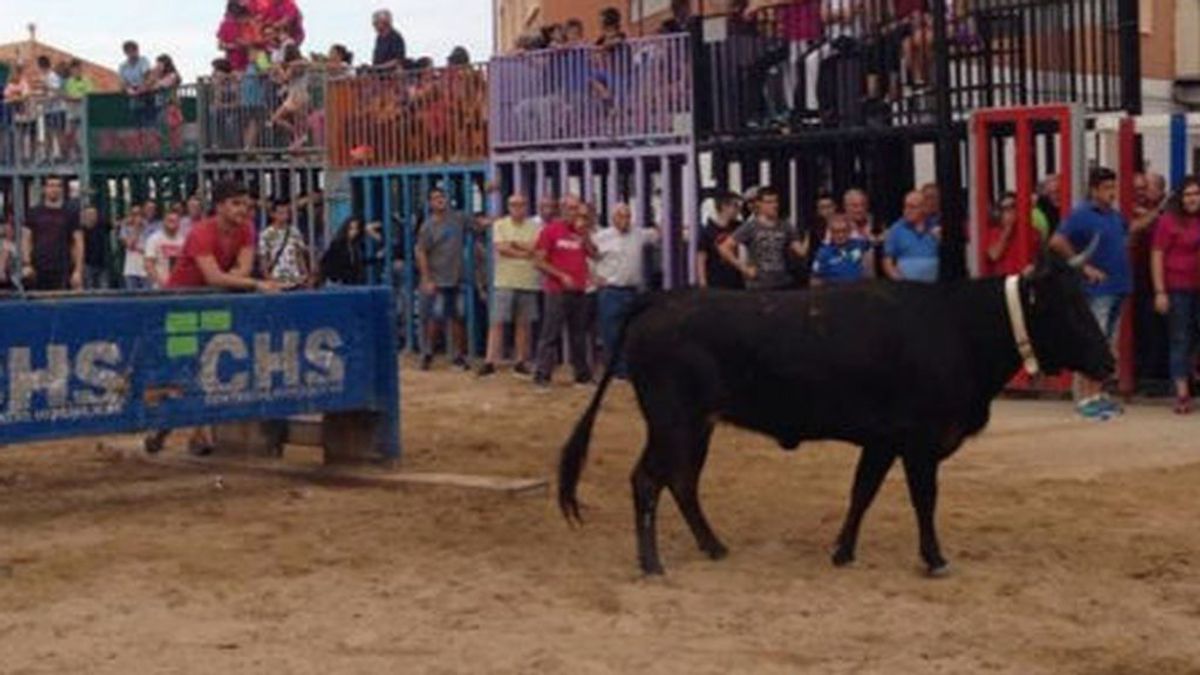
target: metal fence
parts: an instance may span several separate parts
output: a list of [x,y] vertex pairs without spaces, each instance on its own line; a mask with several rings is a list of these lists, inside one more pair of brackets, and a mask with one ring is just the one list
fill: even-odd
[[197,148],[198,135],[197,122],[197,93],[195,84],[138,96],[130,96],[123,94],[94,94],[86,97],[86,123],[87,161],[94,163],[100,161],[153,161],[168,160],[193,161]]
[[461,164],[485,161],[488,154],[488,67],[482,64],[425,69],[414,71],[369,71],[355,77],[329,82],[328,127],[330,164],[335,167],[394,167],[434,164]]
[[249,72],[241,74],[215,76],[199,82],[201,150],[209,156],[275,153],[286,152],[301,155],[322,156],[325,143],[325,105],[328,74],[321,65],[304,64],[268,74]]
[[[844,15],[821,14],[821,0],[798,0],[760,9],[752,14],[709,17],[694,35],[699,127],[703,133],[716,136],[811,127],[908,126],[934,123],[935,92],[944,85],[949,92],[953,116],[962,121],[975,108],[1079,102],[1091,113],[1136,108],[1124,83],[1129,63],[1120,46],[1137,24],[1117,16],[1123,0],[975,0],[949,3],[945,49],[936,45],[932,15],[920,8],[905,16],[895,15],[893,0],[847,0]],[[936,82],[937,59],[949,61],[949,82]]]
[[5,102],[0,108],[0,166],[18,169],[27,169],[56,166],[82,161],[81,131],[84,117],[84,101],[55,97]]
[[493,58],[490,75],[490,114],[493,147],[503,150],[532,146],[670,140],[692,135],[693,92],[689,40],[685,33],[627,40],[613,47],[574,47],[536,51]]

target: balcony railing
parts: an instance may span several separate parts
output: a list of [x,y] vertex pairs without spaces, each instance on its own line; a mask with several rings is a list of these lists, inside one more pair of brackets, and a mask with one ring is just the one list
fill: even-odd
[[89,145],[88,159],[93,162],[114,161],[183,160],[194,161],[198,139],[196,86],[188,85],[171,90],[133,97],[122,94],[104,94],[90,95],[87,99],[87,137]]
[[9,101],[0,106],[0,165],[18,169],[53,167],[82,162],[83,152],[80,142],[84,116],[85,101],[54,97]]
[[185,86],[136,96],[121,94],[92,94],[81,100],[61,97],[37,98],[7,102],[0,109],[0,165],[19,170],[48,169],[70,170],[70,166],[95,161],[141,161],[155,159],[178,159],[191,157],[196,151],[196,95],[194,87]]
[[843,16],[821,15],[821,0],[797,0],[762,9],[749,16],[710,17],[695,38],[698,94],[698,125],[703,135],[718,136],[825,127],[908,126],[934,123],[937,58],[948,58],[951,110],[960,121],[974,108],[1077,102],[1093,113],[1129,108],[1122,79],[1121,32],[1137,29],[1118,20],[1119,0],[978,0],[950,2],[945,50],[936,49],[932,16],[916,1],[913,13],[897,17],[893,0],[846,0]]
[[689,40],[686,34],[631,39],[615,47],[578,47],[543,50],[499,57],[492,60],[490,78],[491,129],[493,146],[500,150],[542,146],[669,141],[692,135],[693,92]]
[[368,71],[355,77],[330,82],[328,90],[328,109],[329,161],[333,167],[392,166],[435,164],[466,164],[486,161],[488,153],[487,65],[472,65],[399,72]]
[[325,143],[325,107],[327,72],[319,65],[307,65],[284,73],[223,75],[203,80],[199,83],[201,150],[210,157],[288,153],[293,155],[322,157]]

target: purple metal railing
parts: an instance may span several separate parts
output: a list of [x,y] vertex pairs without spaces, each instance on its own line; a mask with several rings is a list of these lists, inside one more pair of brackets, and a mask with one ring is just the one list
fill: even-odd
[[637,141],[648,142],[678,139],[692,134],[693,90],[689,39],[686,33],[628,40],[617,46],[605,48],[588,46],[553,49],[496,57],[491,61],[489,82],[492,146],[500,150],[527,147]]

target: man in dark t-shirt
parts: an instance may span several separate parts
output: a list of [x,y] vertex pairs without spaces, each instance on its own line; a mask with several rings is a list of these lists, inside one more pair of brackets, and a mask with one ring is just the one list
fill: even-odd
[[96,206],[88,206],[81,211],[80,222],[84,234],[85,254],[85,274],[84,285],[87,290],[105,290],[111,288],[112,284],[109,272],[111,263],[111,226],[101,218]]
[[741,208],[740,198],[736,194],[727,193],[718,197],[716,201],[716,215],[714,219],[709,219],[701,231],[697,257],[697,268],[700,286],[706,288],[743,289],[744,283],[740,272],[721,257],[720,252],[720,245],[735,232],[741,224],[736,220]]
[[51,176],[45,179],[43,190],[43,204],[27,211],[22,243],[23,255],[22,275],[28,289],[42,291],[58,291],[83,288],[83,274],[85,245],[77,211],[66,205],[63,178]]
[[394,27],[392,13],[387,10],[379,10],[372,16],[372,22],[376,32],[376,40],[373,53],[372,65],[379,68],[404,68],[406,61],[406,47],[404,39]]

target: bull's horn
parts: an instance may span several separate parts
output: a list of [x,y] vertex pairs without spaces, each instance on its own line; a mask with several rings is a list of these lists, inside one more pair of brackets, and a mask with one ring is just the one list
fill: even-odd
[[1100,235],[1095,234],[1088,246],[1081,252],[1069,260],[1069,266],[1076,268],[1082,268],[1091,259],[1099,245]]

